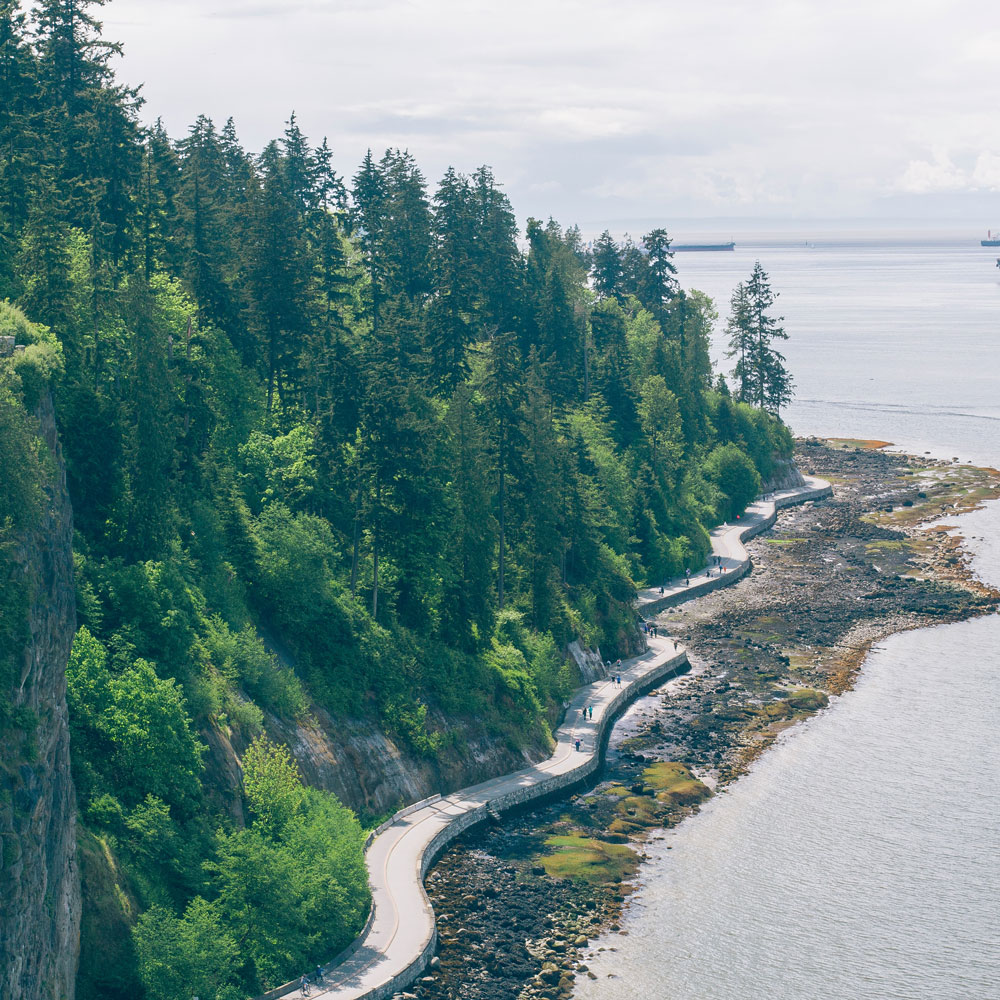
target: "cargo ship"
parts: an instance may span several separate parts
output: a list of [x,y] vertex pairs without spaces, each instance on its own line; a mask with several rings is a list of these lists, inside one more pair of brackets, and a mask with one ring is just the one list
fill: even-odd
[[991,230],[988,230],[988,234],[987,239],[981,240],[981,246],[986,247],[1000,247],[1000,234],[996,237],[993,236]]
[[673,252],[699,252],[732,251],[735,249],[735,243],[731,241],[727,243],[709,244],[710,243],[701,244],[674,244],[669,248]]

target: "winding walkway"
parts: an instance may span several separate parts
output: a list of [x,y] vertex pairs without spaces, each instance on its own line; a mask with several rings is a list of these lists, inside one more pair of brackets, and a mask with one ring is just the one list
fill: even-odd
[[[435,796],[401,810],[372,834],[366,854],[373,900],[369,922],[353,945],[330,963],[323,986],[313,986],[307,996],[329,1000],[384,1000],[411,984],[426,967],[437,945],[436,919],[422,882],[428,870],[447,844],[469,827],[516,806],[576,786],[599,768],[609,725],[626,704],[664,678],[681,673],[687,668],[686,651],[671,638],[650,639],[648,651],[621,664],[621,685],[608,678],[579,688],[566,709],[565,721],[555,733],[556,747],[551,757],[538,764],[444,796]],[[719,526],[711,534],[713,554],[721,559],[726,572],[719,576],[713,567],[697,572],[685,586],[683,578],[638,594],[638,610],[645,615],[739,580],[751,567],[742,542],[774,524],[778,508],[831,495],[830,483],[807,476],[805,487],[779,491],[751,505],[735,524]],[[303,996],[296,982],[270,992],[266,998]],[[593,706],[593,719],[584,717],[586,707]]]

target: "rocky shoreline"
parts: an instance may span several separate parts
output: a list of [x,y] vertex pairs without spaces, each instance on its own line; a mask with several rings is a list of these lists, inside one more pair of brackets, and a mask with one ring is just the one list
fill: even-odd
[[786,727],[826,706],[829,696],[848,691],[870,646],[896,631],[983,614],[998,607],[1000,595],[971,578],[959,539],[934,521],[964,512],[1000,494],[1000,473],[884,452],[876,442],[800,441],[796,458],[802,469],[834,482],[836,498],[783,512],[775,529],[748,544],[755,571],[738,585],[662,613],[657,620],[687,644],[693,671],[636,704],[616,727],[599,784],[581,794],[474,832],[451,848],[426,879],[438,918],[440,945],[432,966],[410,995],[428,1000],[554,1000],[571,997],[576,977],[590,974],[582,957],[590,941],[604,931],[616,931],[648,838],[682,821],[716,788],[737,779]]

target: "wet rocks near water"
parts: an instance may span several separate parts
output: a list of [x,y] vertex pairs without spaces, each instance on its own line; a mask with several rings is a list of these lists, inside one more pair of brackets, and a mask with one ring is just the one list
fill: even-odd
[[421,1000],[564,1000],[581,976],[592,976],[586,959],[601,931],[622,933],[620,920],[641,855],[641,841],[684,820],[710,791],[736,779],[785,727],[826,706],[829,695],[846,691],[871,644],[894,631],[931,622],[953,620],[996,608],[998,595],[969,578],[959,540],[943,532],[918,531],[920,523],[946,510],[959,512],[996,491],[1000,478],[978,470],[929,464],[876,450],[844,450],[817,442],[800,446],[799,466],[836,483],[835,499],[784,510],[775,529],[748,545],[756,570],[739,584],[664,613],[659,619],[667,634],[681,637],[688,647],[693,673],[660,688],[661,697],[642,698],[616,726],[600,783],[588,792],[475,832],[451,849],[428,877],[428,889],[439,918],[439,965],[413,990]]

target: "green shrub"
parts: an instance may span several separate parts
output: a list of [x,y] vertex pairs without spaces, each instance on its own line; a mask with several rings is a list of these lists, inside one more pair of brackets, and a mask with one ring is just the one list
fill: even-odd
[[233,632],[220,616],[211,616],[205,623],[205,632],[201,644],[212,665],[228,680],[236,683],[259,704],[281,717],[293,719],[303,716],[307,709],[307,698],[300,682],[292,670],[279,664],[276,657],[263,643],[252,626],[246,625],[238,632]]
[[751,459],[734,443],[716,446],[705,460],[703,470],[705,475],[717,488],[721,496],[718,512],[720,520],[731,520],[744,510],[759,494],[761,486],[761,478]]
[[200,799],[203,746],[196,740],[183,696],[175,681],[160,679],[147,660],[137,659],[118,674],[110,672],[106,648],[82,626],[74,641],[67,669],[67,696],[75,754],[83,799],[95,799],[104,792],[113,793],[124,805],[134,807],[153,794],[183,814],[191,814]]

